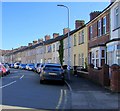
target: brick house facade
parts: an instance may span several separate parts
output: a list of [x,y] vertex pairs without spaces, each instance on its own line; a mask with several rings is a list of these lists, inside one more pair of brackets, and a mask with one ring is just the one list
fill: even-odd
[[[88,46],[89,64],[92,64],[90,63],[94,64],[95,67],[100,67],[106,63],[106,42],[108,42],[110,37],[110,9],[109,11],[110,4],[108,7],[98,14],[98,12],[97,12],[97,16],[94,16],[94,13],[96,14],[96,12],[94,12],[93,11],[91,16],[90,14],[90,18],[92,18],[92,20],[89,20],[91,21],[87,23],[88,33]],[[91,17],[92,16],[94,17]]]

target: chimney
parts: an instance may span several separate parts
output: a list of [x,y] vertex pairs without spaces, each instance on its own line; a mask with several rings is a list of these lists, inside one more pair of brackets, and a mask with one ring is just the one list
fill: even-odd
[[32,43],[28,43],[28,46],[32,46]]
[[37,40],[34,40],[33,43],[33,45],[37,44]]
[[53,38],[55,38],[59,36],[59,33],[53,33]]
[[75,23],[75,27],[76,29],[83,26],[85,23],[85,21],[83,20],[76,20]]
[[43,43],[43,38],[39,39],[38,38],[38,43]]
[[45,41],[49,40],[50,39],[50,35],[46,35],[45,37]]
[[64,28],[63,30],[63,34],[65,34],[69,32],[71,30],[67,28]]
[[115,0],[110,0],[110,4],[111,3],[115,2]]
[[98,16],[101,12],[102,11],[93,11],[95,12],[91,12],[90,15],[90,20],[91,20]]

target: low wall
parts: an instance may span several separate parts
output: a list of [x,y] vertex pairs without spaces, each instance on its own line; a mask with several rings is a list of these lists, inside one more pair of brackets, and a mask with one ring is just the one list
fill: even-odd
[[109,66],[108,65],[104,65],[103,67],[102,65],[102,68],[98,70],[99,69],[94,69],[94,66],[89,66],[89,78],[93,81],[103,86],[109,86],[110,85],[109,72]]
[[111,90],[115,92],[120,92],[120,66],[115,64],[111,66],[111,81],[110,86],[111,84]]

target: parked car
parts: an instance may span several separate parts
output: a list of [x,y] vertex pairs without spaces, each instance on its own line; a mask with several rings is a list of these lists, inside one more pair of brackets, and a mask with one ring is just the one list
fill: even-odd
[[39,64],[39,65],[36,70],[37,73],[40,74],[42,69],[44,65],[44,63],[43,63]]
[[19,67],[19,69],[26,69],[26,64],[20,64]]
[[34,64],[27,64],[26,67],[27,70],[34,71],[35,69]]
[[10,64],[10,68],[14,68],[14,64]]
[[10,69],[8,65],[9,64],[4,64],[4,66],[6,70],[6,74],[9,74],[10,73]]
[[0,72],[1,76],[7,75],[6,74],[6,69],[3,64],[0,64]]
[[0,67],[0,78],[2,75],[2,69]]
[[16,62],[18,63],[14,63],[14,68],[19,68],[20,63]]
[[62,65],[58,64],[53,63],[55,64],[51,63],[48,63],[44,64],[44,65],[41,71],[40,76],[40,83],[42,83],[46,80],[48,80],[61,81],[63,84],[64,82],[64,71],[61,66]]

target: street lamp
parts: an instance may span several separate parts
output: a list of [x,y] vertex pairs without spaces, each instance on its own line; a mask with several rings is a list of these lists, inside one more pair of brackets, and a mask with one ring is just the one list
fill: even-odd
[[68,71],[68,77],[70,81],[70,38],[69,25],[69,8],[67,6],[63,5],[59,4],[61,5],[57,5],[57,6],[64,7],[67,9],[68,13],[68,69],[67,67]]

